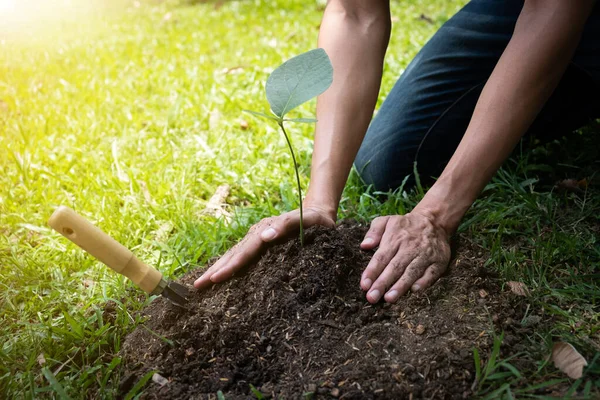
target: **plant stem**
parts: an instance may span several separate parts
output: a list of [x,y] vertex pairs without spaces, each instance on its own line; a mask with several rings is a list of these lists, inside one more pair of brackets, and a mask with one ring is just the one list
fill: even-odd
[[300,222],[300,241],[302,247],[304,244],[303,215],[303,203],[301,187],[299,175],[298,166],[290,139],[284,127],[283,121],[279,121],[278,123],[283,133],[288,145],[293,161],[297,184],[298,194],[299,200]]

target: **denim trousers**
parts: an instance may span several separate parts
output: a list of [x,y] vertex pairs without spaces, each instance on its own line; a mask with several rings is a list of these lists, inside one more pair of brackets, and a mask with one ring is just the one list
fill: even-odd
[[[406,180],[406,188],[414,184],[414,162],[422,182],[430,183],[439,176],[456,149],[468,125],[481,92],[510,39],[523,4],[523,0],[472,0],[438,30],[408,66],[384,101],[370,125],[354,163],[356,169],[366,185],[371,185],[377,190],[386,191],[396,189]],[[579,128],[600,115],[600,3],[598,3],[586,23],[581,40],[571,61],[558,86],[537,116],[526,134],[545,139],[554,139]]]

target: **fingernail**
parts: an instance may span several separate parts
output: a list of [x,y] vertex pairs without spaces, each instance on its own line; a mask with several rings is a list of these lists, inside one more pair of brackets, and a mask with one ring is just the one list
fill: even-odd
[[262,232],[261,237],[264,240],[268,241],[274,239],[276,235],[276,233],[275,229],[271,228],[268,228]]
[[194,282],[194,287],[196,287],[196,288],[200,286],[206,279],[207,278],[201,277],[197,279]]
[[369,297],[370,295],[371,299],[375,301],[379,301],[381,294],[379,291],[380,290],[374,290],[370,292],[369,293]]
[[371,238],[369,237],[364,239],[361,245],[372,245],[374,242],[375,241]]
[[362,286],[363,290],[369,290],[372,285],[372,280],[368,278],[367,278],[362,281]]
[[388,292],[385,297],[388,302],[395,302],[397,299],[399,294],[397,290],[392,290]]
[[421,288],[421,286],[417,284],[416,284],[412,286],[412,291],[415,292],[420,290]]

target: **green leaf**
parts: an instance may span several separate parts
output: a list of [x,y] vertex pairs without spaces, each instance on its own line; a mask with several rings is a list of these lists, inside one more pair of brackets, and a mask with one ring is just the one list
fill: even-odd
[[107,384],[109,379],[111,376],[114,369],[121,364],[122,359],[119,357],[114,357],[106,369],[107,370],[103,372],[103,376],[101,384],[101,389],[105,388]]
[[525,187],[530,186],[535,184],[540,180],[535,178],[530,178],[520,183],[520,186],[524,188]]
[[63,312],[63,315],[65,319],[68,323],[76,335],[76,337],[81,338],[83,337],[83,329],[81,325],[73,318],[67,312]]
[[333,68],[327,54],[324,50],[319,48],[307,52],[292,58],[273,71],[267,80],[266,85],[266,95],[269,103],[274,114],[282,118],[286,113],[325,91],[330,86],[333,81]]
[[125,400],[131,400],[136,397],[140,391],[152,377],[155,373],[159,372],[155,370],[151,370],[144,375],[134,386],[127,394],[125,397]]
[[[592,385],[592,381],[587,381],[584,388],[584,395],[586,398],[590,398],[591,394]],[[600,382],[597,383],[600,385]]]
[[478,349],[477,348],[473,348],[473,352],[475,367],[476,377],[476,381],[479,382],[481,377],[481,361]]
[[487,377],[487,380],[498,380],[513,376],[512,372],[508,371],[504,371],[506,372],[496,372],[492,374]]
[[496,361],[500,351],[500,347],[503,341],[503,333],[498,336],[494,336],[493,348],[490,357],[487,362],[484,373],[484,378],[488,376],[497,368]]
[[59,396],[59,398],[64,400],[66,399],[70,399],[63,387],[58,381],[55,376],[47,367],[43,367],[42,369],[42,373],[48,381],[50,384],[52,388]]
[[305,400],[312,400],[314,398],[315,392],[306,392],[301,395],[303,396]]
[[251,383],[250,385],[250,389],[253,394],[256,398],[258,400],[262,400],[264,399],[264,395],[254,386]]
[[506,392],[510,391],[510,384],[506,383],[499,388],[485,396],[482,400],[491,400],[501,398],[500,396],[503,392],[507,391]]
[[421,184],[420,177],[417,167],[417,163],[416,160],[413,164],[413,170],[415,181],[415,185],[420,196],[424,196],[424,190]]
[[222,391],[218,391],[217,394],[217,396],[218,400],[225,400],[225,397]]
[[175,343],[171,340],[164,337],[159,334],[148,328],[144,325],[141,325],[144,329],[154,336],[173,347],[175,346]]
[[564,379],[554,379],[539,383],[539,384],[532,385],[518,391],[520,393],[533,392],[537,390],[544,389],[545,389],[551,386],[564,383],[568,381],[566,378]]
[[521,375],[517,368],[515,367],[511,364],[505,362],[501,364],[503,365],[502,366],[508,369],[515,377],[520,379],[521,377]]
[[285,119],[283,120],[289,122],[302,123],[316,123],[317,121],[316,119],[312,118],[295,118],[293,119]]
[[279,119],[277,117],[263,113],[250,110],[242,110],[242,111],[262,118],[266,118],[271,120],[278,121],[279,123]]

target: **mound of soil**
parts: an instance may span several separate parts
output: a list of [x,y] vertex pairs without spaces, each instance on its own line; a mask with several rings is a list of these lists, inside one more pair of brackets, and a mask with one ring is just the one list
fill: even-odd
[[[268,397],[291,399],[302,398],[385,399],[415,398],[452,399],[469,397],[475,377],[473,348],[477,347],[485,358],[493,342],[492,331],[507,330],[522,318],[524,310],[521,298],[500,289],[500,283],[483,270],[481,255],[468,248],[461,249],[448,274],[424,293],[407,295],[394,305],[384,304],[370,305],[359,287],[360,276],[373,253],[358,249],[367,227],[343,223],[335,229],[316,228],[308,230],[305,247],[300,247],[295,241],[272,248],[259,263],[244,274],[204,292],[193,292],[187,309],[179,308],[159,298],[143,311],[149,320],[126,338],[122,351],[130,375],[121,382],[124,393],[148,371],[155,370],[169,381],[165,384],[149,382],[144,398],[182,399],[215,397],[216,391],[222,391],[227,399],[245,399],[253,397],[251,385]],[[195,270],[180,280],[189,286],[201,272]],[[514,335],[505,337],[505,343],[514,345],[519,339]],[[517,331],[526,334],[527,329],[519,325]]]

